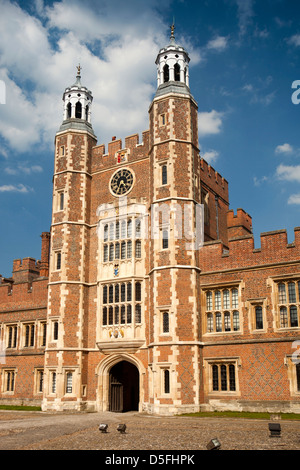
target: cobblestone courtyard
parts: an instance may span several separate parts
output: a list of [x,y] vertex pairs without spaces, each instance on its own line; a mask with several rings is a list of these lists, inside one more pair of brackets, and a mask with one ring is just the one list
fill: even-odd
[[[128,450],[166,451],[204,450],[211,439],[217,437],[221,444],[221,450],[300,450],[300,421],[291,421],[281,420],[281,438],[269,437],[268,420],[263,420],[216,418],[202,418],[175,416],[176,417],[152,416],[132,412],[123,414],[111,413],[53,414],[38,412],[22,412],[0,411],[0,450]],[[120,434],[117,430],[118,423],[125,423],[127,427],[125,434]],[[108,423],[108,432],[102,434],[99,430],[99,423]]]

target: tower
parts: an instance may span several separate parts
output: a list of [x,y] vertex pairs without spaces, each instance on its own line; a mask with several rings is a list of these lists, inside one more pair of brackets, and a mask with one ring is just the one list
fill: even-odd
[[199,299],[199,239],[197,231],[201,222],[201,200],[197,118],[197,105],[189,89],[189,57],[185,49],[176,43],[172,25],[169,44],[160,50],[156,59],[157,71],[157,90],[149,111],[150,123],[151,215],[150,290],[152,294],[151,317],[151,364],[154,387],[151,408],[154,412],[178,410],[196,410],[199,403],[200,377]]
[[55,160],[53,182],[53,199],[51,233],[51,252],[49,270],[47,336],[47,346],[45,354],[45,375],[43,408],[59,410],[69,408],[80,409],[85,389],[83,382],[82,369],[85,341],[84,335],[85,313],[85,304],[88,290],[87,281],[88,276],[87,263],[90,230],[88,197],[90,190],[90,171],[92,147],[96,144],[96,138],[90,121],[92,100],[92,93],[81,84],[80,67],[78,65],[76,81],[72,86],[66,88],[63,97],[64,111],[62,124],[55,138]]

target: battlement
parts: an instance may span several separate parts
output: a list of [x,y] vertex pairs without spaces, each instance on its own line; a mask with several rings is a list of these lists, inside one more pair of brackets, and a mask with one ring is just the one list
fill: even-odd
[[107,144],[107,152],[104,144],[98,145],[93,148],[93,157],[92,170],[95,171],[103,166],[108,167],[113,165],[132,161],[147,156],[149,147],[149,130],[142,132],[142,143],[139,143],[139,134],[135,134],[125,137],[124,147],[122,139],[118,139],[112,136],[112,140]]
[[229,239],[244,236],[252,233],[252,217],[247,213],[243,209],[239,208],[236,215],[235,215],[233,210],[229,210],[227,214],[227,218],[228,236]]
[[47,293],[48,279],[39,277],[26,282],[14,282],[12,278],[0,278],[0,298],[1,312],[15,309],[26,308],[34,308],[39,307],[44,308],[47,303]]
[[255,248],[253,235],[247,235],[230,239],[227,247],[220,241],[206,242],[201,250],[201,270],[204,272],[219,271],[249,267],[284,263],[291,261],[298,261],[300,256],[300,227],[296,227],[294,230],[295,237],[293,243],[288,243],[288,239],[286,230],[281,230],[269,232],[265,232],[260,235],[261,247]]
[[30,282],[34,279],[40,276],[40,261],[37,261],[33,258],[28,257],[21,260],[22,259],[17,259],[13,261],[13,276],[12,276],[14,283]]
[[209,165],[207,161],[200,157],[201,179],[202,182],[210,188],[217,194],[222,197],[226,200],[228,200],[228,184],[227,180],[223,177],[210,165]]

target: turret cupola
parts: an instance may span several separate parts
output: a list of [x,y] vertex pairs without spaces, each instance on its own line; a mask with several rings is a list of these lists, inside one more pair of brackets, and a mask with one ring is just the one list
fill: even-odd
[[157,87],[156,97],[166,93],[171,92],[187,93],[190,94],[189,87],[189,66],[190,58],[184,48],[176,43],[174,33],[174,23],[171,27],[171,32],[170,41],[168,45],[160,49],[156,60],[157,70]]
[[63,95],[64,109],[63,122],[59,131],[63,131],[67,129],[87,130],[93,134],[94,132],[91,123],[91,107],[93,99],[91,91],[81,84],[81,68],[79,64],[77,68],[76,82],[71,86],[66,88]]

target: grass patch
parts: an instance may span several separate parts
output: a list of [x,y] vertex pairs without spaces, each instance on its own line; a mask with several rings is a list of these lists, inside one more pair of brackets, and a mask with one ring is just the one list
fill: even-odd
[[0,405],[0,410],[20,411],[41,411],[41,407],[37,406],[24,406],[4,405]]
[[182,416],[196,417],[203,418],[210,417],[215,418],[213,417],[224,418],[234,418],[255,419],[270,420],[271,415],[278,414],[282,420],[300,420],[300,414],[290,413],[280,413],[258,412],[246,412],[224,411],[215,411],[211,412],[203,412],[191,413],[183,414]]

